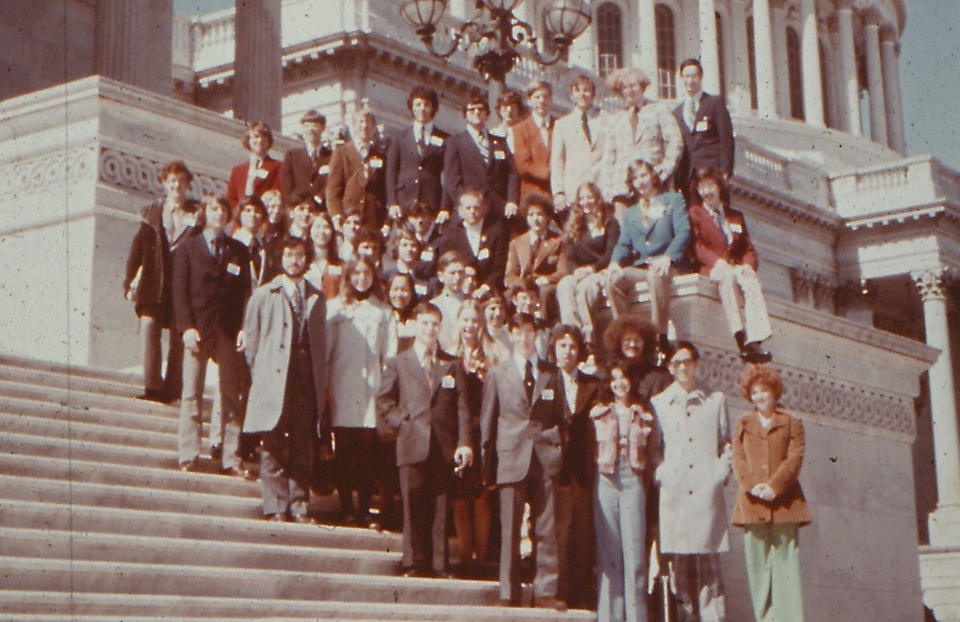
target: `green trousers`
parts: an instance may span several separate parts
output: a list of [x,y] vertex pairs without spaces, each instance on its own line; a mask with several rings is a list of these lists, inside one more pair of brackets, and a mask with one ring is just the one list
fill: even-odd
[[753,607],[757,622],[804,622],[798,543],[798,525],[794,523],[782,524],[753,525],[745,528],[744,543],[747,573]]

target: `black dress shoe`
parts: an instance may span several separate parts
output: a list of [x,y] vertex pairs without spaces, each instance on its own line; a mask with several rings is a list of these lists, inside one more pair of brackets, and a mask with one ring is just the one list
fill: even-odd
[[752,364],[762,364],[769,363],[772,359],[772,354],[762,349],[759,342],[752,342],[744,345],[740,352],[740,357],[745,363]]
[[287,516],[283,513],[274,513],[266,516],[265,520],[269,522],[288,522]]
[[198,469],[198,463],[196,459],[188,461],[178,463],[179,470],[183,472],[196,472]]
[[305,525],[319,525],[318,521],[306,514],[300,515],[294,515],[292,518],[292,522]]
[[167,404],[167,399],[166,395],[163,391],[154,389],[145,389],[145,393],[136,398],[140,400]]
[[402,576],[408,578],[421,578],[429,576],[429,573],[420,568],[416,567],[409,567],[403,569],[401,573]]
[[567,610],[567,605],[564,600],[554,597],[546,596],[548,597],[535,598],[533,606],[537,608],[552,609],[562,612]]
[[217,462],[222,459],[223,451],[222,445],[213,445],[210,450],[210,456],[213,461]]
[[237,465],[230,467],[226,468],[222,468],[220,472],[223,475],[231,476],[240,477],[247,480],[251,480],[251,473],[241,466]]
[[499,599],[497,604],[501,607],[518,607],[519,605],[518,603],[509,599]]

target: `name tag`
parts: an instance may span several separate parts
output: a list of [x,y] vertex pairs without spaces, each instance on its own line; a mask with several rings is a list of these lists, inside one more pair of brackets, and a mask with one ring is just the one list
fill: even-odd
[[554,398],[554,391],[549,388],[544,389],[541,395],[541,401],[552,401]]
[[555,264],[557,263],[559,258],[557,256],[551,255],[552,256],[548,256],[547,261],[548,264]]
[[444,142],[443,138],[439,136],[431,136],[429,141],[431,145],[438,147],[443,146]]
[[433,261],[434,255],[434,249],[427,249],[421,252],[421,260],[427,262]]
[[497,160],[505,160],[506,155],[504,151],[500,150],[498,150],[494,152],[494,158]]
[[742,234],[743,232],[743,227],[738,223],[728,223],[729,225],[730,230],[735,233]]
[[384,162],[379,158],[376,157],[369,160],[369,164],[370,168],[377,169],[382,168]]
[[451,389],[455,388],[455,379],[452,375],[448,375],[443,377],[441,383],[441,387],[445,389]]
[[342,274],[342,267],[339,265],[328,265],[327,270],[330,274],[338,276]]
[[416,292],[418,296],[425,296],[428,292],[428,288],[425,284],[419,283],[414,286]]
[[318,174],[323,175],[328,175],[330,171],[330,168],[328,164],[323,164],[318,170]]
[[226,272],[234,276],[239,276],[240,272],[240,266],[233,263],[229,263],[226,268]]
[[708,119],[704,118],[696,124],[694,131],[697,132],[704,132],[708,130],[709,126]]
[[261,179],[263,179],[267,177],[268,173],[268,171],[264,169],[258,169],[256,173],[256,178]]
[[490,256],[490,252],[488,248],[481,248],[477,256],[478,260],[484,260],[489,258]]

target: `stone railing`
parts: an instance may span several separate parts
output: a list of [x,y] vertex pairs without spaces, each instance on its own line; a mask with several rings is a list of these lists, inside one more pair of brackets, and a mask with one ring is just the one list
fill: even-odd
[[788,158],[772,150],[759,146],[742,136],[738,136],[736,143],[736,176],[755,182],[775,191],[794,197],[823,209],[832,211],[830,195],[830,180],[827,174],[818,168],[801,160]]
[[894,164],[860,169],[854,172],[835,176],[830,180],[837,214],[845,218],[860,218],[884,212],[893,212],[945,200],[960,206],[960,173],[948,168],[931,156],[925,155],[901,160]]

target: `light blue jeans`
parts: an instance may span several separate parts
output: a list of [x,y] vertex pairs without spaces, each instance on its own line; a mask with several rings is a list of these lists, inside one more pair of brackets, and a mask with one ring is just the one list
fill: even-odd
[[599,474],[594,509],[599,577],[599,596],[597,622],[647,622],[646,588],[647,572],[645,544],[645,494],[642,480],[631,468],[627,459],[619,459],[613,475]]

